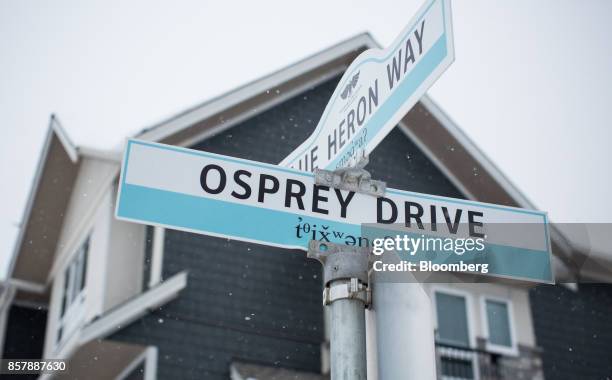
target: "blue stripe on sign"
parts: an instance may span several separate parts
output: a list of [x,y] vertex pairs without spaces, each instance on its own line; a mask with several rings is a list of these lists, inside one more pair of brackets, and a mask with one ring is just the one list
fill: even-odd
[[[447,54],[447,46],[445,33],[436,42],[430,50],[399,85],[390,97],[386,100],[365,125],[364,128],[368,130],[366,137],[366,144],[370,142],[374,136],[376,136],[382,128],[416,90],[433,72],[444,59]],[[346,150],[352,145],[348,144],[327,167],[334,169]]]
[[431,254],[408,256],[410,255],[402,255],[402,259],[415,262],[426,260],[436,264],[444,264],[458,263],[462,261],[468,264],[488,264],[488,268],[489,274],[500,276],[538,281],[551,282],[553,281],[551,270],[550,255],[545,251],[540,251],[514,247],[491,244],[486,244],[485,251],[481,252],[466,252],[462,255],[443,252],[434,252]]
[[[306,249],[315,232],[314,239],[321,239],[323,235],[321,231],[333,242],[345,244],[357,241],[362,234],[361,226],[335,222],[313,217],[300,217],[292,213],[267,209],[145,187],[136,185],[124,184],[121,190],[117,215],[122,218],[166,226],[171,228],[233,238],[288,248]],[[461,256],[445,253],[439,253],[433,257],[426,255],[406,256],[405,260],[414,261],[426,259],[436,263],[454,263],[462,260],[467,263],[489,263],[489,274],[532,280],[551,282],[550,259],[548,252],[499,245],[487,244],[486,253],[466,253]],[[389,235],[379,231],[381,228],[365,227],[363,236],[370,238]],[[302,229],[298,238],[296,227],[306,223],[311,227],[306,232]]]
[[[306,249],[314,231],[324,231],[332,242],[345,244],[349,236],[359,239],[361,229],[359,225],[339,223],[314,217],[300,216],[292,213],[233,203],[124,183],[122,187],[117,212],[118,217],[190,231],[228,237],[289,248]],[[297,236],[296,226],[308,223],[309,229],[301,232],[301,237]],[[315,232],[316,239],[321,239],[321,232]]]

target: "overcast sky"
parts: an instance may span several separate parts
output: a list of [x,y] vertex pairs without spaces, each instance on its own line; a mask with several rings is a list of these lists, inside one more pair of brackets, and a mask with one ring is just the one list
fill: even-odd
[[[116,148],[126,136],[193,105],[280,68],[365,30],[385,47],[408,22],[422,1],[220,1],[207,3],[203,1],[38,1],[0,0],[0,110],[2,136],[0,150],[2,184],[0,192],[0,275],[10,257],[51,112],[55,112],[75,144],[105,149]],[[611,222],[612,206],[609,200],[612,184],[612,127],[609,114],[612,108],[612,0],[495,1],[473,0],[452,3],[456,60],[428,93],[539,209],[548,211],[552,221]]]

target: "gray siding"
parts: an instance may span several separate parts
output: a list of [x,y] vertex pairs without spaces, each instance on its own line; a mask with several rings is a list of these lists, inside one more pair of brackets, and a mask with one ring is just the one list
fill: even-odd
[[578,292],[574,292],[561,285],[541,285],[530,291],[530,300],[537,346],[542,348],[544,375],[547,380],[560,379],[612,379],[612,326],[610,318],[612,314],[612,286],[605,284],[580,284]]
[[[320,344],[323,340],[323,318],[321,302],[321,271],[319,263],[307,260],[303,252],[280,249],[175,231],[167,231],[164,260],[164,278],[185,269],[189,270],[188,285],[178,298],[115,334],[112,339],[159,346],[159,374],[161,379],[186,378],[228,379],[230,362],[235,359],[314,372],[320,371]],[[277,164],[307,137],[314,128],[339,78],[338,77],[195,146],[196,149]],[[454,197],[463,197],[451,184],[397,128],[381,143],[372,156],[369,168],[374,178],[386,181],[391,187]]]

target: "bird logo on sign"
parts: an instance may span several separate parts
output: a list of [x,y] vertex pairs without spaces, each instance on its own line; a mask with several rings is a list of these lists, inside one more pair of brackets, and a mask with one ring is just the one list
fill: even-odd
[[356,88],[358,81],[360,72],[357,72],[346,85],[344,89],[341,94],[341,98],[343,99],[347,99],[351,94],[354,88],[355,89]]

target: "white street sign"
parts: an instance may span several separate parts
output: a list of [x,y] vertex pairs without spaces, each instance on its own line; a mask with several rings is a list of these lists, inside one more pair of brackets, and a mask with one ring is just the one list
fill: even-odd
[[[307,250],[309,241],[314,240],[350,245],[370,245],[362,233],[362,224],[371,223],[410,225],[409,230],[419,236],[486,236],[487,260],[492,264],[488,273],[502,276],[551,282],[549,244],[546,213],[391,189],[381,198],[315,185],[313,174],[293,169],[173,146],[134,140],[130,140],[126,148],[122,170],[116,212],[116,218],[209,235],[230,238],[274,246]],[[496,226],[500,223],[517,225],[509,232]],[[526,224],[531,228],[520,228]]]
[[355,165],[364,154],[369,154],[416,103],[454,60],[453,41],[449,0],[432,0],[423,6],[414,18],[389,47],[383,50],[370,49],[360,54],[345,72],[326,107],[317,127],[310,137],[279,164],[283,166],[310,172],[317,168],[332,170]]

